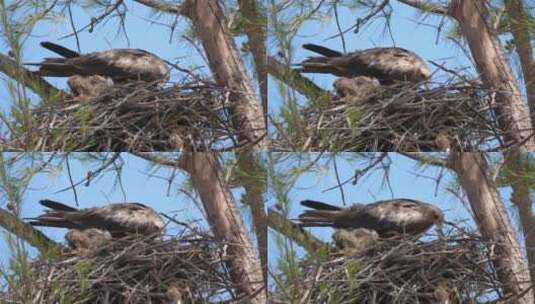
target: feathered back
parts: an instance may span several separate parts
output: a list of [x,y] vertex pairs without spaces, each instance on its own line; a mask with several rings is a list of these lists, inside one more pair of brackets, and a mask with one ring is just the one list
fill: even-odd
[[95,228],[109,231],[114,236],[121,236],[128,233],[151,234],[161,232],[165,225],[164,221],[161,218],[154,210],[142,204],[136,203],[117,203],[104,206],[84,209],[78,209],[70,207],[61,203],[48,200],[41,200],[41,204],[51,209],[45,211],[45,213],[35,218],[31,218],[29,223],[36,226],[40,226],[57,227],[82,230],[91,228]]
[[337,76],[351,78],[359,76],[365,76],[377,78],[381,83],[386,84],[396,81],[406,81],[417,83],[429,79],[432,74],[423,60],[415,53],[405,49],[394,47],[378,48],[374,48],[343,54],[318,45],[307,44],[302,47],[307,49],[323,55],[324,56],[309,57],[301,63],[301,67],[297,71],[305,73],[328,73]]
[[146,51],[139,49],[114,49],[101,52],[96,52],[85,54],[81,54],[56,44],[49,42],[42,42],[42,46],[62,56],[62,58],[46,58],[39,64],[39,72],[42,76],[59,77],[67,77],[75,75],[89,76],[93,75],[97,75],[109,77],[116,81],[138,80],[151,82],[152,81],[167,81],[169,78],[169,68],[165,62],[155,55]]
[[318,202],[305,201],[304,206],[310,207],[317,210],[307,210],[299,216],[300,225],[304,227],[311,227],[315,226],[320,227],[349,228],[347,229],[363,228],[375,230],[381,235],[387,235],[393,233],[400,233],[419,234],[430,228],[433,224],[438,223],[443,220],[443,214],[440,209],[430,204],[410,199],[401,199],[379,201],[374,203],[365,205],[357,204],[345,208],[341,208]]

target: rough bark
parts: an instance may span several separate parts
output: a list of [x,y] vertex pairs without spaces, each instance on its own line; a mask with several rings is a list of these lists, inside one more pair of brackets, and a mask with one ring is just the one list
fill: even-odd
[[503,132],[506,143],[513,144],[522,144],[525,150],[530,151],[535,150],[535,145],[532,135],[532,125],[528,109],[522,97],[517,83],[505,56],[498,38],[486,20],[488,16],[488,11],[484,1],[476,0],[452,0],[449,9],[450,15],[458,21],[462,32],[468,44],[478,72],[485,86],[496,93],[497,114],[500,126]]
[[211,152],[201,153],[183,152],[180,161],[180,167],[190,174],[193,185],[199,194],[207,215],[207,219],[217,239],[228,243],[229,268],[238,290],[244,295],[253,297],[250,303],[266,303],[266,291],[263,278],[262,269],[244,223],[234,200],[228,188],[223,184],[224,175],[216,154]]
[[532,26],[530,23],[529,15],[524,6],[522,0],[506,0],[505,5],[508,16],[509,14],[510,30],[513,37],[513,42],[516,47],[516,51],[519,57],[527,95],[528,103],[530,108],[532,123],[535,130],[535,62],[533,58],[533,50],[531,44],[531,34]]
[[245,188],[244,202],[250,207],[251,211],[253,225],[257,241],[258,250],[262,267],[265,282],[267,283],[268,273],[267,222],[264,199],[264,194],[267,189],[267,174],[265,169],[254,154],[249,151],[237,152],[238,164],[240,171],[239,183]]
[[249,47],[253,55],[255,63],[259,85],[265,123],[266,123],[265,128],[267,129],[268,97],[266,54],[266,44],[265,46],[266,38],[266,24],[263,23],[263,19],[258,8],[257,0],[239,0],[240,11],[244,18],[245,23],[244,28],[249,40]]
[[530,286],[529,272],[518,241],[515,237],[513,228],[495,185],[490,176],[488,163],[484,155],[480,153],[458,152],[450,152],[449,167],[455,171],[466,194],[474,214],[474,218],[484,239],[494,244],[494,254],[491,258],[497,271],[500,280],[504,285],[505,297],[521,296],[516,303],[533,303],[533,296]]
[[525,245],[532,282],[535,277],[535,248],[535,218],[533,214],[532,202],[530,194],[530,185],[532,181],[528,174],[529,159],[528,155],[517,155],[513,153],[506,154],[506,161],[508,173],[507,175],[509,184],[512,189],[511,200],[518,209],[518,212],[524,238]]
[[234,126],[236,130],[243,130],[237,135],[241,142],[257,143],[253,147],[257,150],[264,150],[267,146],[265,123],[262,109],[248,76],[242,60],[227,27],[225,17],[218,2],[209,0],[187,0],[183,12],[192,22],[203,46],[211,69],[218,84],[231,90],[230,101],[233,111]]

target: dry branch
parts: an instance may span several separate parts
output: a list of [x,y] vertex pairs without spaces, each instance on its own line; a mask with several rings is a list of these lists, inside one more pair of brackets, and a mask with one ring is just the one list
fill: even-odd
[[[308,258],[301,263],[303,274],[302,280],[286,281],[283,276],[278,279],[286,284],[283,288],[295,293],[293,298],[301,303],[366,303],[370,304],[391,303],[487,303],[492,299],[501,298],[501,283],[496,279],[495,270],[491,267],[488,255],[492,248],[491,244],[484,243],[478,235],[460,228],[452,228],[445,236],[434,240],[422,241],[411,239],[383,239],[359,255],[344,255],[335,251],[326,259]],[[283,298],[285,293],[275,291],[273,295],[273,303],[288,303],[288,299]]]
[[126,84],[116,85],[97,97],[85,99],[79,97],[67,96],[59,102],[41,104],[33,110],[34,122],[33,130],[17,136],[14,134],[5,145],[6,149],[19,150],[48,151],[54,150],[71,151],[160,151],[226,149],[231,149],[248,144],[236,142],[236,136],[239,132],[232,127],[230,115],[228,111],[228,92],[208,82],[184,83],[162,88],[153,84],[135,82]]
[[[26,299],[32,299],[37,303],[58,303],[68,301],[68,303],[218,303],[222,301],[235,301],[247,299],[238,299],[225,262],[225,244],[215,241],[213,237],[204,233],[187,229],[182,231],[177,235],[163,239],[155,238],[125,238],[116,240],[107,246],[80,254],[67,250],[55,260],[41,259],[33,262],[31,279],[24,280],[19,289],[24,290]],[[18,304],[22,300],[16,297],[21,294],[9,289],[8,293],[0,294],[0,300]]]
[[350,96],[342,97],[336,96],[327,102],[314,102],[301,109],[301,124],[280,127],[278,137],[272,143],[274,149],[283,151],[295,149],[302,151],[436,151],[449,149],[459,151],[471,151],[481,149],[497,149],[510,146],[516,143],[503,143],[502,133],[498,127],[493,112],[492,94],[476,84],[451,80],[446,83],[438,85],[428,84],[427,88],[411,85],[398,84],[379,88],[365,98],[354,101]]

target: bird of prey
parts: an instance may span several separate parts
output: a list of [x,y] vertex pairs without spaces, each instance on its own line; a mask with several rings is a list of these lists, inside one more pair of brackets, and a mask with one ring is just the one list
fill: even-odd
[[108,231],[94,228],[89,228],[87,229],[71,229],[66,233],[65,238],[69,247],[70,248],[77,251],[86,251],[90,250],[94,248],[99,248],[105,245],[108,241],[112,239],[111,235]]
[[109,78],[98,75],[86,76],[75,75],[70,77],[69,76],[67,83],[71,89],[72,93],[78,99],[76,100],[82,101],[97,97],[101,94],[106,92],[109,88],[113,86],[113,81]]
[[169,79],[169,69],[166,63],[161,59],[155,55],[144,50],[138,49],[113,49],[105,51],[85,54],[80,54],[64,47],[50,42],[42,42],[41,46],[63,57],[45,58],[43,62],[33,65],[39,65],[39,72],[41,76],[60,77],[69,77],[74,75],[87,76],[98,75],[111,78],[116,83],[138,80],[150,82],[155,81],[165,81]]
[[440,225],[443,220],[443,212],[438,208],[430,204],[410,199],[398,199],[378,201],[370,204],[356,204],[346,208],[339,207],[320,202],[308,200],[302,201],[301,204],[315,210],[307,210],[299,216],[300,225],[303,227],[329,227],[350,229],[363,228],[374,230],[378,233],[380,237],[387,237],[399,234],[404,234],[417,235],[424,232],[434,224]]
[[48,208],[45,213],[35,218],[31,218],[29,223],[35,226],[44,226],[83,230],[94,228],[109,232],[112,237],[122,237],[129,234],[151,235],[161,234],[165,224],[161,217],[152,209],[142,204],[136,203],[115,203],[100,207],[81,209],[74,208],[51,200],[41,200],[40,204]]
[[383,84],[390,84],[396,81],[404,81],[416,83],[429,79],[432,74],[423,60],[415,53],[405,49],[394,47],[385,47],[362,50],[346,54],[321,46],[313,44],[304,44],[302,47],[323,56],[310,57],[303,61],[297,71],[305,73],[326,73],[341,77],[351,78],[359,76],[365,76],[377,78]]
[[365,76],[360,76],[353,78],[349,78],[341,77],[336,80],[333,85],[336,91],[338,97],[345,103],[351,105],[360,105],[364,103],[369,100],[380,92],[380,84],[377,79]]
[[346,255],[351,256],[358,255],[366,251],[370,247],[377,241],[379,237],[378,233],[374,230],[367,229],[363,228],[359,228],[355,229],[337,229],[333,235],[333,239],[335,243],[337,250],[342,252]]

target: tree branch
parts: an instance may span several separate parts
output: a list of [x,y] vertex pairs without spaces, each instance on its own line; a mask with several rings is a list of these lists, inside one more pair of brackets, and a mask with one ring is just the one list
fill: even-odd
[[228,186],[224,181],[224,175],[217,154],[210,152],[183,152],[180,159],[180,167],[190,174],[193,186],[198,192],[207,216],[207,220],[216,238],[222,242],[228,244],[227,251],[231,275],[240,294],[250,296],[249,303],[265,303],[267,296],[266,285],[263,279],[262,267],[255,251],[240,213]]
[[522,253],[522,249],[515,236],[515,232],[503,202],[494,183],[491,179],[489,165],[484,154],[471,152],[451,152],[448,160],[451,168],[456,173],[471,206],[475,221],[484,240],[495,245],[491,259],[496,269],[506,295],[524,296],[518,299],[516,303],[533,303],[533,297],[529,270]]
[[217,84],[228,89],[234,128],[241,131],[236,135],[241,142],[249,142],[255,150],[265,150],[268,143],[266,137],[267,133],[264,112],[261,108],[261,104],[253,87],[242,59],[237,49],[227,24],[226,18],[218,1],[206,0],[188,0],[183,3],[188,8],[184,10],[184,15],[191,20],[196,33],[203,46],[211,70]]
[[257,74],[260,90],[260,95],[267,129],[268,98],[267,73],[266,61],[265,32],[266,26],[263,21],[262,16],[258,9],[258,5],[256,0],[239,0],[240,12],[244,16],[245,22],[244,29],[248,37],[249,42],[249,46],[254,58]]
[[134,2],[150,7],[161,12],[163,12],[175,14],[183,14],[184,12],[184,6],[180,5],[169,3],[163,1],[155,0],[134,0]]
[[397,0],[400,2],[418,9],[427,12],[443,15],[449,15],[449,9],[447,6],[443,6],[439,4],[430,3],[426,1],[418,0]]
[[19,80],[22,84],[26,86],[43,98],[47,98],[51,96],[58,95],[62,93],[62,91],[56,88],[49,83],[41,77],[38,73],[30,71],[23,67],[18,65],[12,58],[3,54],[0,54],[0,71],[6,75],[14,79]]
[[298,225],[290,221],[286,218],[280,213],[272,209],[268,209],[268,224],[270,228],[287,237],[292,240],[305,249],[310,252],[316,252],[322,248],[326,248],[327,244],[307,232]]
[[288,66],[280,62],[272,56],[267,56],[268,66],[268,73],[282,82],[293,88],[308,99],[312,101],[324,96],[330,97],[330,92],[324,90],[319,87],[313,82],[299,73],[293,70]]
[[533,58],[533,51],[531,43],[532,37],[531,32],[533,25],[530,20],[530,17],[521,0],[505,0],[505,6],[509,17],[510,27],[510,31],[513,37],[516,53],[518,54],[520,61],[529,105],[533,124],[535,127],[535,62]]
[[255,232],[261,264],[265,282],[267,283],[268,275],[268,254],[267,223],[264,199],[264,194],[267,189],[267,173],[265,169],[254,154],[249,150],[238,152],[236,156],[238,160],[238,165],[240,169],[238,178],[241,185],[244,187],[245,191],[243,202],[247,204],[251,210],[252,220]]
[[409,158],[420,162],[423,163],[445,168],[448,168],[448,164],[447,159],[436,157],[433,156],[428,153],[416,152],[400,152],[398,153],[402,155]]
[[61,245],[52,240],[47,237],[42,233],[29,224],[25,223],[20,219],[4,209],[0,209],[0,226],[2,227],[11,233],[22,239],[32,246],[36,248],[41,252],[45,252],[53,248],[60,248]]

